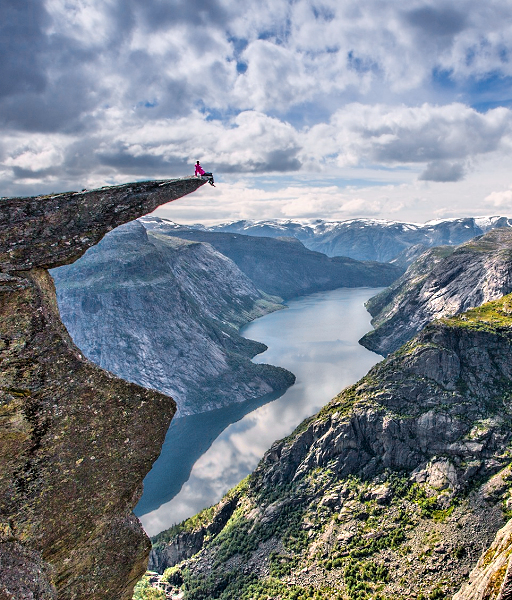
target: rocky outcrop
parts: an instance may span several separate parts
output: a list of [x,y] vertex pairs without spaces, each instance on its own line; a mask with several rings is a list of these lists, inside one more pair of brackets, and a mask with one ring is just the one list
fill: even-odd
[[188,531],[182,531],[177,526],[177,534],[172,537],[172,544],[166,543],[170,537],[166,532],[154,537],[154,545],[149,558],[148,569],[162,573],[167,569],[191,557],[200,551],[206,538],[219,534],[232,516],[240,498],[235,494],[226,497],[216,506],[212,517],[205,524]]
[[178,406],[177,416],[193,414],[285,390],[294,380],[293,375],[282,368],[250,362],[252,357],[266,349],[266,345],[241,337],[237,329],[253,319],[283,307],[275,299],[259,291],[234,263],[208,244],[192,242],[147,231],[139,221],[118,228],[108,234],[78,262],[52,271],[62,318],[75,342],[90,360],[113,373],[133,382],[172,395]]
[[[347,389],[285,439],[273,445],[245,486],[232,493],[238,498],[236,507],[222,532],[205,539],[199,553],[177,565],[183,578],[185,599],[238,597],[255,592],[278,598],[315,597],[326,600],[340,594],[349,599],[444,598],[456,592],[478,560],[482,547],[488,546],[506,519],[502,509],[510,497],[512,435],[509,423],[512,418],[512,295],[460,315],[433,323],[392,356],[372,369],[364,379]],[[167,545],[171,548],[179,534],[183,546],[186,532],[194,532],[194,518],[183,524]]]
[[67,599],[130,599],[133,586],[144,570],[149,548],[148,540],[132,510],[140,495],[142,481],[157,456],[176,405],[170,397],[119,379],[86,360],[70,338],[59,317],[53,282],[46,269],[74,261],[111,229],[198,188],[204,181],[195,178],[137,183],[87,192],[0,200],[0,366],[0,597],[22,599]]
[[287,299],[320,291],[335,289],[341,287],[360,287],[364,286],[377,287],[388,285],[404,272],[400,267],[374,262],[364,262],[344,257],[328,257],[321,253],[309,250],[295,238],[277,238],[243,235],[170,227],[166,228],[164,220],[157,221],[153,217],[142,221],[145,226],[166,235],[194,241],[206,242],[233,261],[260,291]]
[[386,290],[368,301],[367,308],[373,318],[372,323],[375,328],[361,339],[360,343],[369,349],[385,356],[398,348],[434,319],[448,315],[456,314],[500,297],[512,291],[512,228],[494,230],[456,248],[440,247],[428,250],[410,266],[406,273]]
[[279,237],[285,236],[297,238],[309,249],[321,252],[330,256],[344,256],[359,260],[387,262],[411,246],[421,244],[430,247],[444,245],[459,245],[494,228],[510,227],[512,222],[508,217],[491,216],[493,217],[461,218],[432,221],[421,224],[372,219],[356,219],[344,221],[325,221],[320,219],[302,220],[298,221],[278,219],[272,220],[246,220],[222,224],[203,229],[214,231],[244,234],[252,236]]
[[484,552],[476,566],[470,575],[469,580],[458,593],[453,596],[453,600],[509,600],[512,596],[512,521],[509,521],[497,534],[489,549]]

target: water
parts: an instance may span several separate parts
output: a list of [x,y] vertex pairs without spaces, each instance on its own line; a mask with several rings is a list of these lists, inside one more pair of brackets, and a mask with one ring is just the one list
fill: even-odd
[[297,382],[280,397],[272,396],[203,414],[177,419],[171,423],[161,455],[144,482],[144,494],[135,511],[149,535],[153,535],[219,501],[224,494],[254,469],[265,452],[275,440],[285,437],[303,420],[316,412],[345,387],[357,381],[382,358],[357,344],[357,340],[372,327],[363,303],[381,290],[370,288],[342,289],[322,292],[293,300],[287,303],[288,308],[265,316],[246,326],[242,332],[245,337],[264,342],[270,349],[256,357],[255,361],[284,367],[296,374]]

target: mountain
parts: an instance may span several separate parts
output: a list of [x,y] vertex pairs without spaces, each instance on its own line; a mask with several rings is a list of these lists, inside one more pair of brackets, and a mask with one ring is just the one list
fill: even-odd
[[413,245],[422,244],[428,247],[443,245],[458,245],[495,228],[512,226],[512,220],[506,217],[492,216],[490,217],[464,218],[430,221],[424,224],[409,223],[372,219],[356,219],[344,221],[327,221],[319,219],[303,220],[245,220],[221,224],[206,228],[201,225],[190,226],[196,229],[255,236],[274,237],[295,237],[311,250],[318,251],[330,256],[344,256],[359,260],[389,262],[404,250]]
[[450,597],[466,580],[480,555],[506,521],[510,495],[512,436],[512,294],[460,315],[435,321],[399,350],[373,368],[367,376],[338,395],[316,415],[303,422],[291,435],[271,446],[254,473],[227,494],[221,502],[155,538],[149,566],[164,573],[164,578],[183,593],[184,600],[212,600],[277,598],[284,600],[312,598],[362,600],[438,599]]
[[428,250],[409,267],[405,274],[382,293],[370,299],[367,304],[375,329],[364,336],[360,341],[363,346],[384,356],[397,349],[435,318],[459,313],[512,292],[512,229],[494,229],[456,248],[443,246]]
[[172,398],[115,377],[84,358],[60,320],[53,281],[47,269],[73,262],[115,227],[153,211],[156,207],[192,192],[205,183],[198,178],[191,177],[175,180],[140,182],[94,190],[25,198],[2,198],[0,208],[0,598],[30,600],[66,600],[129,600],[136,582],[146,567],[150,543],[132,510],[141,495],[142,482],[159,453],[176,406]]
[[400,267],[372,262],[363,262],[344,257],[331,258],[322,253],[309,250],[295,238],[275,238],[223,233],[171,227],[167,229],[165,221],[150,218],[140,220],[148,230],[173,237],[208,243],[225,256],[229,257],[254,284],[257,288],[267,293],[287,299],[323,290],[329,290],[341,287],[356,287],[365,286],[376,287],[387,285],[396,279],[403,271]]
[[234,263],[207,244],[147,232],[140,222],[132,222],[111,232],[96,246],[90,249],[79,262],[53,270],[61,316],[74,341],[91,361],[127,380],[172,395],[178,406],[178,416],[202,412],[287,389],[293,382],[295,376],[281,368],[250,362],[252,357],[266,349],[265,345],[239,336],[238,328],[253,319],[283,307],[275,299],[259,291]]

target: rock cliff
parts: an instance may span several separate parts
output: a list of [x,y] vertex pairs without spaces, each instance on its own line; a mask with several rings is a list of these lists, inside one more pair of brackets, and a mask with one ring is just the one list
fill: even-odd
[[304,422],[287,438],[274,444],[251,476],[228,494],[220,504],[156,537],[151,561],[183,592],[186,600],[242,598],[316,599],[444,599],[457,591],[507,518],[505,507],[510,504],[512,440],[512,295],[454,317],[441,319],[428,326],[405,346],[372,369],[360,382],[342,392],[317,414]]
[[281,368],[250,362],[254,355],[265,350],[266,345],[240,337],[238,328],[257,317],[283,307],[275,299],[260,292],[232,261],[207,244],[183,240],[148,231],[137,221],[120,227],[108,234],[78,262],[52,271],[62,318],[74,341],[90,360],[115,374],[133,382],[172,395],[178,406],[177,416],[199,413],[285,389],[295,381],[293,375]]
[[512,521],[509,521],[497,534],[495,539],[491,545],[482,555],[476,566],[470,574],[469,581],[453,598],[453,600],[509,600],[512,596]]
[[140,494],[142,481],[158,454],[176,405],[171,398],[117,378],[89,362],[71,340],[60,319],[53,282],[46,269],[73,262],[113,228],[153,210],[158,206],[196,190],[204,181],[193,178],[137,183],[97,190],[40,197],[0,199],[0,598],[21,600],[57,598],[62,599],[129,599],[134,585],[144,568],[150,545],[139,523],[131,512]]
[[428,250],[415,261],[401,278],[396,281],[386,290],[368,301],[367,308],[372,316],[375,329],[364,336],[360,341],[362,345],[385,356],[398,348],[435,318],[459,313],[512,292],[512,228],[491,231],[455,248],[444,246]]

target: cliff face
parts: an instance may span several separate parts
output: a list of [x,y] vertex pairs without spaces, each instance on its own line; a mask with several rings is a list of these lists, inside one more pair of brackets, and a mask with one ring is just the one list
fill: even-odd
[[482,555],[476,566],[470,574],[469,583],[465,584],[459,592],[454,596],[452,600],[509,600],[512,596],[512,521],[509,521],[497,534],[495,539],[491,545]]
[[365,378],[346,390],[284,440],[273,445],[251,477],[233,490],[220,504],[156,538],[151,563],[161,569],[175,565],[165,575],[181,587],[186,599],[266,598],[375,599],[443,598],[455,593],[505,520],[504,507],[510,497],[512,436],[510,425],[512,417],[512,299],[511,295],[458,316],[433,323],[397,352],[371,370]]
[[512,292],[512,230],[508,228],[494,230],[456,248],[440,247],[428,250],[410,266],[406,273],[386,290],[368,301],[367,308],[373,317],[372,322],[375,328],[361,339],[360,343],[366,347],[385,356],[398,348],[435,318],[456,314]]
[[90,360],[117,375],[139,384],[172,395],[178,406],[178,416],[201,412],[286,389],[294,380],[292,374],[280,368],[252,363],[250,358],[266,349],[265,345],[239,336],[238,327],[265,313],[282,308],[274,299],[258,291],[234,263],[207,244],[182,240],[148,232],[140,222],[133,222],[111,232],[78,262],[52,271],[56,283],[58,300],[62,318],[75,342]]
[[175,407],[172,398],[116,378],[85,359],[70,338],[59,317],[53,282],[46,269],[74,261],[114,227],[155,209],[158,205],[192,192],[205,182],[191,177],[183,180],[139,183],[81,193],[60,194],[56,196],[0,200],[0,395],[0,597],[24,600],[57,598],[68,599],[127,599],[143,569],[150,544],[132,510],[140,494],[142,481],[158,454]]
[[238,267],[253,283],[260,290],[287,299],[319,291],[335,289],[341,287],[356,287],[365,286],[378,287],[388,285],[401,275],[404,270],[393,265],[370,262],[364,262],[344,257],[331,258],[322,253],[309,250],[300,242],[292,237],[278,239],[267,237],[244,235],[187,229],[166,228],[165,223],[152,218],[143,220],[145,226],[166,235],[210,244],[218,251],[232,260]]

